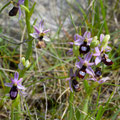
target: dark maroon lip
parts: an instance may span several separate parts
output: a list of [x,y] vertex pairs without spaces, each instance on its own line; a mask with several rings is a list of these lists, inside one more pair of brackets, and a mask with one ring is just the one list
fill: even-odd
[[[81,69],[79,71],[78,69],[76,73],[78,77],[83,79],[85,77],[86,73],[86,66],[83,65]],[[80,74],[81,71],[82,73],[83,71],[84,75]]]
[[77,80],[75,79],[73,80],[72,81],[72,87],[75,92],[79,92],[80,90],[80,86]]
[[[90,50],[90,46],[86,44],[82,44],[81,46],[80,44],[79,52],[83,54],[85,54],[89,52]],[[85,50],[83,50],[83,47],[87,49]]]
[[107,62],[107,58],[106,60],[102,61],[105,65],[109,66],[113,64],[112,60],[109,62]]
[[113,64],[112,60],[110,59],[105,57],[105,53],[102,58],[102,62],[106,65],[109,66]]
[[16,16],[16,15],[18,12],[19,8],[14,6],[10,11],[9,14],[9,16]]
[[103,74],[102,73],[101,68],[98,68],[97,66],[95,73],[96,76],[99,77]]
[[17,86],[13,86],[10,91],[9,94],[10,94],[10,98],[13,100],[16,99],[17,95],[18,95],[18,91]]

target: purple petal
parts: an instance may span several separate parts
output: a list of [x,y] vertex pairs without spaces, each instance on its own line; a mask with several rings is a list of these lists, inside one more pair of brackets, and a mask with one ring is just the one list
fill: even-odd
[[74,76],[72,67],[70,70],[70,74],[69,72],[71,78],[72,77]]
[[88,66],[90,66],[94,65],[94,63],[87,63]]
[[24,4],[24,0],[20,0],[18,1],[19,5],[22,4]]
[[86,61],[90,62],[89,61],[91,60],[92,56],[92,55],[90,52],[86,55],[85,60]]
[[71,83],[72,85],[71,80],[69,80],[69,86],[72,93],[73,91],[73,90],[71,85]]
[[104,48],[103,46],[101,49],[101,53],[104,49]]
[[100,51],[98,47],[95,47],[96,54],[97,53],[101,54],[100,53]]
[[5,83],[4,86],[11,87],[14,85],[11,83]]
[[19,21],[21,18],[21,9],[19,5]]
[[91,36],[91,32],[86,31],[83,36],[85,38],[90,38]]
[[105,50],[107,51],[105,52],[109,52],[111,49],[111,47],[107,46]]
[[73,42],[67,42],[71,45],[73,45],[75,43]]
[[73,43],[76,45],[80,46],[83,42],[84,41],[78,40],[77,40]]
[[49,42],[51,40],[46,36],[44,36],[43,39],[44,41]]
[[86,71],[89,75],[93,76],[95,75],[91,72],[93,71],[90,71],[87,67]]
[[96,53],[94,54],[92,55],[94,56],[100,56],[100,53]]
[[40,32],[38,28],[34,26],[34,28],[38,35],[39,33],[40,35]]
[[95,75],[93,69],[90,67],[87,68],[93,73],[94,77]]
[[99,57],[96,57],[95,62],[96,65],[101,62],[101,56],[97,56]]
[[85,61],[80,57],[78,57],[80,61],[80,63],[82,64],[81,67],[83,65]]
[[91,36],[91,32],[88,32],[87,34],[87,38],[90,38]]
[[96,80],[95,78],[89,78],[89,80],[97,81]]
[[104,34],[101,34],[100,37],[100,41],[101,43],[104,37]]
[[69,55],[73,55],[73,49],[72,48],[66,53]]
[[17,82],[17,84],[21,82],[23,79],[24,78],[20,78]]
[[22,63],[19,63],[18,66],[19,69],[22,70],[24,69],[24,67]]
[[90,45],[90,43],[91,43],[93,38],[89,38],[87,44]]
[[14,75],[14,80],[17,81],[19,77],[19,73],[17,72],[15,72]]
[[76,62],[75,65],[77,68],[81,68],[83,64],[80,63],[82,62]]
[[44,31],[42,32],[44,33],[50,32],[50,29],[48,29]]
[[13,78],[12,79],[11,77],[11,81],[14,85],[15,81]]
[[42,19],[39,24],[39,30],[41,34],[43,32],[43,28],[44,22]]
[[31,36],[36,39],[39,37],[38,33],[30,33]]
[[101,84],[105,82],[110,78],[108,77],[106,77],[101,79],[97,82]]
[[26,88],[20,84],[18,82],[17,87],[18,89],[22,89],[25,90]]
[[79,39],[80,41],[80,38],[83,42],[84,38],[83,37],[77,34],[75,34],[74,37],[74,41],[75,41]]
[[65,79],[66,81],[71,80],[71,77]]

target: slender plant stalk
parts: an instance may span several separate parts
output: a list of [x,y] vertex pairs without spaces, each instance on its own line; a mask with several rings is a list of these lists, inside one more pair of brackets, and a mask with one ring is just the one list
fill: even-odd
[[[30,37],[31,29],[30,20],[30,16],[28,12],[26,10],[25,13],[26,17],[25,17],[27,29],[28,34],[28,38],[30,40],[28,43],[28,47],[26,53],[26,59],[30,59],[29,58],[32,53],[32,42],[31,38],[32,39],[31,35]],[[29,10],[29,0],[25,0],[24,4],[26,8],[27,7]]]
[[73,120],[74,119],[73,108],[73,104],[72,106],[74,98],[74,93],[70,92],[69,105],[69,113],[68,120]]
[[14,120],[14,107],[15,106],[11,105],[11,120]]

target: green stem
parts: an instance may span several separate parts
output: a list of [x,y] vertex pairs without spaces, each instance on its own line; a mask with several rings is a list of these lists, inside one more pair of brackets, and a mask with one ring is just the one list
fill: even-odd
[[15,106],[11,105],[11,120],[14,120],[14,107]]
[[9,5],[11,4],[11,1],[9,2],[3,6],[0,10],[0,13]]
[[73,120],[74,119],[73,110],[73,103],[74,97],[74,93],[70,92],[69,102],[69,106],[68,110],[69,112],[68,120]]
[[[31,30],[30,20],[30,16],[28,12],[26,11],[25,10],[26,19],[25,17],[27,29],[28,34],[28,38],[30,40],[28,43],[28,47],[26,53],[26,59],[30,59],[29,58],[32,53],[32,40],[31,39],[33,38],[30,36]],[[26,8],[27,7],[29,10],[29,0],[25,0],[24,4]]]

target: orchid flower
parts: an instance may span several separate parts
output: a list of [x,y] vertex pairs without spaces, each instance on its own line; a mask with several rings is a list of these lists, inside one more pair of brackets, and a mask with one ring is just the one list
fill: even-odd
[[11,83],[5,83],[5,86],[11,87],[10,93],[10,97],[13,101],[17,96],[18,92],[19,89],[21,93],[23,89],[24,91],[25,89],[25,87],[21,85],[21,83],[23,79],[24,78],[20,78],[18,81],[19,75],[19,74],[20,73],[16,72],[15,71],[14,78],[15,79],[11,78]]
[[16,16],[16,15],[19,9],[19,20],[21,17],[21,9],[20,5],[24,4],[24,0],[18,0],[17,4],[16,2],[13,2],[14,7],[10,10],[9,15],[10,16]]
[[105,54],[105,49],[104,51],[102,47],[100,51],[98,47],[95,47],[95,52],[97,52],[92,55],[97,57],[95,59],[95,63],[96,65],[101,62],[102,62],[106,65],[108,65],[108,66],[113,64],[112,60],[109,59],[107,54]]
[[49,29],[45,30],[43,30],[44,21],[42,19],[39,24],[39,27],[38,28],[35,26],[34,25],[35,33],[31,33],[30,35],[34,38],[39,40],[40,41],[44,40],[45,41],[50,41],[50,40],[46,35],[46,33],[50,31]]
[[91,66],[95,64],[92,62],[91,64],[90,61],[92,57],[92,54],[89,52],[85,57],[85,59],[82,59],[80,56],[79,59],[81,61],[77,62],[75,63],[77,64],[75,64],[77,68],[80,68],[78,69],[82,70],[81,72],[80,70],[81,74],[86,74],[84,73],[83,73],[83,68],[85,71],[86,72],[89,74],[94,71],[92,70]]
[[80,52],[81,53],[85,54],[89,52],[90,50],[90,44],[93,38],[91,38],[91,33],[87,31],[86,31],[83,36],[81,36],[77,34],[74,35],[74,42],[69,42],[69,44],[74,45],[80,46],[79,50]]
[[98,78],[94,72],[91,72],[90,74],[92,77],[87,80],[91,80],[99,83],[100,84],[101,84],[107,81],[108,79],[109,81],[109,77],[102,77],[102,76],[101,74]]
[[65,80],[69,80],[69,86],[72,93],[74,89],[75,92],[79,92],[80,90],[80,86],[77,80],[76,79],[76,72],[74,75],[73,70],[71,67],[70,72],[70,77]]

